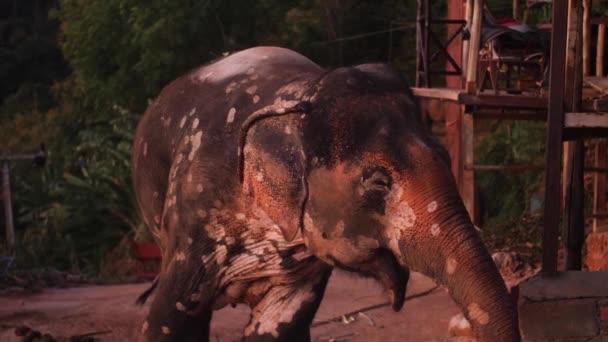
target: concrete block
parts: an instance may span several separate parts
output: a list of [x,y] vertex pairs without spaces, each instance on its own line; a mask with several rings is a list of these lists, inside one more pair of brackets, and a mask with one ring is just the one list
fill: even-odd
[[520,297],[533,301],[538,301],[564,299],[589,298],[608,298],[608,272],[594,272],[569,271],[561,272],[556,278],[543,278],[539,276],[534,277],[520,284]]
[[570,339],[582,339],[595,337],[599,334],[600,328],[597,305],[596,301],[591,299],[580,299],[578,300],[568,300],[536,302],[521,300],[519,304],[519,322],[523,340],[526,341],[558,341]]

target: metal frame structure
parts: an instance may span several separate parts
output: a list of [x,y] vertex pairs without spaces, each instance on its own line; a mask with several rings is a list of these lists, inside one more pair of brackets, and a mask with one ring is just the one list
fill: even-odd
[[4,206],[6,228],[6,238],[9,256],[15,257],[16,247],[12,205],[12,199],[10,185],[10,165],[12,162],[25,161],[31,161],[38,166],[43,166],[46,162],[47,155],[44,145],[41,145],[40,151],[36,153],[28,154],[0,155],[0,162],[2,165],[2,180],[3,185],[2,194],[2,199]]
[[[431,7],[430,0],[418,0],[417,7],[417,62],[416,87],[431,87],[431,75],[456,76],[462,76],[463,72],[461,65],[457,62],[457,58],[453,57],[449,50],[451,45],[456,42],[458,37],[462,35],[466,38],[468,35],[466,28],[467,23],[465,19],[437,19],[433,18],[430,8]],[[451,25],[455,25],[455,29],[448,30],[448,37],[443,41],[437,33],[431,27],[436,24]],[[443,69],[432,70],[431,65],[441,56],[445,57],[449,67],[454,70]],[[436,51],[431,51],[434,46]]]

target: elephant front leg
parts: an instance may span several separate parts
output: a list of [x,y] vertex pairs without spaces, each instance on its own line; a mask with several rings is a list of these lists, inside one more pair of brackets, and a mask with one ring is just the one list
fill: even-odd
[[[209,341],[210,323],[212,316],[212,307],[203,303],[209,303],[209,299],[200,298],[201,292],[192,292],[192,281],[183,280],[185,272],[181,273],[174,267],[171,272],[160,278],[159,285],[148,315],[141,328],[140,342],[149,341],[186,341],[190,342]],[[213,291],[205,291],[209,294]]]
[[250,320],[245,329],[243,341],[275,341],[306,342],[310,341],[310,326],[322,299],[331,270],[320,273],[310,279],[303,280],[299,283],[272,286],[261,300],[253,307]]

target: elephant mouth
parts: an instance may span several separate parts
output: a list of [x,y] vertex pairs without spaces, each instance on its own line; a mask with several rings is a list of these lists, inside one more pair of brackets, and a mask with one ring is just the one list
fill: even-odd
[[409,280],[409,269],[400,265],[392,253],[388,250],[381,248],[374,252],[374,257],[368,262],[364,264],[359,268],[359,272],[365,275],[370,276],[377,280],[388,292],[388,296],[393,310],[398,312],[404,304],[408,280]]

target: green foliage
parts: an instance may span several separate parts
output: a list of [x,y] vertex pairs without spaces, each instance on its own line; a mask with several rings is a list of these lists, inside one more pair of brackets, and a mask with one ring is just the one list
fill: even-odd
[[[477,162],[483,164],[506,165],[516,164],[543,165],[544,161],[545,129],[544,123],[520,121],[504,121],[495,123],[494,127],[490,127],[490,132],[478,145],[476,153],[479,157]],[[543,171],[510,172],[478,172],[479,185],[484,195],[484,203],[489,222],[496,221],[503,221],[520,216],[530,209],[531,194],[540,191]]]
[[[523,243],[530,243],[536,246],[540,241],[540,221],[530,214],[539,211],[543,199],[542,192],[543,171],[511,172],[507,171],[497,172],[476,172],[478,185],[482,193],[484,207],[486,214],[486,223],[484,227],[484,236],[490,247],[514,247]],[[508,165],[513,164],[544,165],[545,127],[544,123],[522,121],[502,121],[493,123],[484,139],[480,141],[475,152],[478,157],[477,162],[481,164]]]
[[[123,110],[118,111],[102,114],[87,123],[88,128],[75,134],[77,142],[74,146],[61,146],[62,140],[52,145],[54,151],[69,152],[62,156],[50,155],[51,161],[41,177],[20,178],[16,186],[19,190],[15,197],[18,224],[22,229],[22,245],[20,262],[26,265],[53,265],[62,269],[71,268],[87,273],[99,272],[104,255],[114,248],[124,235],[136,229],[140,221],[132,197],[130,176],[130,147],[137,117]],[[55,123],[61,126],[61,118]]]

